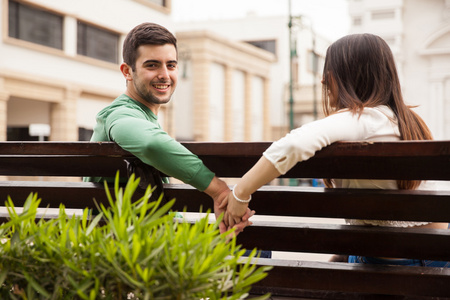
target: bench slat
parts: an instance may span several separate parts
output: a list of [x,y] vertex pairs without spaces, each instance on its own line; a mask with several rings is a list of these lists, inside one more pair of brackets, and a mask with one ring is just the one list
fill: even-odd
[[[280,176],[282,178],[323,178],[324,169],[329,178],[358,179],[393,179],[450,180],[450,170],[442,167],[442,159],[435,157],[428,157],[424,156],[422,157],[315,157],[298,164],[284,175]],[[259,157],[238,157],[200,156],[204,163],[220,177],[241,177],[256,163]],[[426,171],[433,168],[433,172]],[[410,164],[412,159],[415,164]],[[370,169],[370,173],[366,172]]]
[[[93,200],[95,198],[98,203],[108,204],[103,184],[88,182],[52,182],[42,181],[38,182],[22,181],[11,181],[7,182],[0,182],[0,200],[2,204],[10,196],[15,206],[22,206],[30,193],[37,193],[39,198],[41,198],[41,207],[50,207],[55,208],[59,207],[60,203],[64,203],[66,207],[83,209],[87,207],[95,207],[95,204]],[[111,187],[110,189],[111,193],[113,190]]]
[[[450,297],[450,269],[419,267],[410,267],[378,265],[368,265],[337,263],[298,261],[293,262],[280,260],[259,259],[257,265],[275,265],[267,277],[253,286],[252,293],[259,293],[272,292],[277,295],[294,296],[305,294],[305,290],[332,291],[351,292],[342,299],[352,299],[351,295],[355,293],[371,294],[378,297],[372,297],[368,299],[390,299],[384,294],[408,296],[439,297]],[[327,293],[321,292],[322,299],[327,299]],[[337,299],[336,294],[331,293],[332,299]],[[366,299],[360,296],[354,299]]]
[[133,155],[122,149],[118,144],[111,142],[27,142],[29,141],[21,142],[15,142],[12,141],[8,142],[0,142],[0,155],[77,155],[100,156],[112,156],[133,157]]
[[[337,142],[327,147],[316,153],[315,157],[319,157],[332,156],[336,157],[349,156],[353,157],[358,156],[384,157],[407,156],[433,156],[448,157],[450,153],[449,141],[397,141],[395,142]],[[9,141],[0,143],[0,155],[31,155],[48,154],[71,155],[111,155],[130,156],[130,153],[124,150],[114,142],[23,142]],[[265,150],[273,143],[269,142],[194,142],[181,142],[184,146],[194,153],[201,156],[226,156],[233,157],[249,156],[260,157]]]
[[[376,190],[336,189],[330,189],[299,187],[282,187],[264,186],[254,194],[250,207],[256,210],[259,215],[310,217],[374,219],[389,219],[394,220],[450,222],[450,191],[439,191],[428,193],[421,191]],[[103,184],[76,182],[50,182],[9,181],[0,183],[0,200],[4,201],[7,195],[11,195],[14,201],[23,201],[30,192],[37,192],[46,204],[56,208],[61,201],[77,208],[82,208],[93,205],[92,198],[102,201],[106,198],[103,188]],[[167,199],[178,199],[173,206],[173,210],[183,211],[185,207],[192,212],[198,212],[201,208],[205,211],[213,208],[211,198],[205,194],[188,185],[182,184],[164,184],[164,192]]]
[[[330,178],[368,178],[367,170],[370,170],[370,177],[376,179],[415,179],[450,180],[450,168],[446,168],[442,162],[450,164],[450,147],[448,141],[404,141],[400,142],[381,142],[377,143],[357,142],[339,142],[321,150],[313,158],[299,164],[283,177],[296,178],[322,178],[324,169]],[[210,169],[214,170],[219,177],[241,177],[260,157],[262,153],[271,143],[200,143],[191,142],[182,144],[199,156]],[[39,143],[33,142],[2,142],[0,146],[0,157],[7,161],[8,155],[33,155],[46,154],[69,155],[93,155],[97,157],[109,156],[128,158],[131,154],[110,142],[99,143],[83,142],[64,143],[52,142]],[[6,170],[0,174],[4,175],[28,175],[17,169],[14,174],[7,174]],[[47,173],[51,176],[59,176],[50,174],[58,172],[53,170],[51,165],[47,167],[51,169]],[[27,163],[33,169],[34,159]],[[46,166],[39,163],[40,170],[45,170]],[[244,156],[242,151],[244,144],[246,150]],[[14,167],[7,170],[14,171]],[[427,172],[430,168],[434,172]],[[412,159],[415,164],[410,164]]]
[[[292,216],[359,219],[367,219],[421,221],[450,222],[450,191],[410,191],[388,190],[340,189],[329,189],[305,187],[264,186],[254,193],[250,207],[260,215]],[[168,199],[176,198],[180,200],[173,205],[175,210],[183,210],[184,204],[189,204],[189,210],[194,211],[202,205],[204,210],[208,208],[212,209],[212,201],[207,195],[198,191],[190,186],[181,184],[164,184],[164,191]]]
[[[358,255],[376,257],[392,257],[424,259],[450,261],[450,231],[433,229],[412,229],[361,226],[326,224],[302,223],[278,224],[274,222],[258,222],[257,226],[248,227],[237,237],[238,241],[248,249],[256,248],[266,250],[297,252]],[[429,245],[440,245],[435,247]]]
[[127,164],[123,157],[93,156],[34,156],[0,156],[0,175],[19,176],[70,176],[74,177],[91,176],[99,176],[114,177],[118,169],[125,177],[127,173]]
[[[257,248],[265,250],[335,254],[342,254],[378,257],[396,257],[450,261],[450,231],[434,229],[411,229],[346,225],[301,223],[279,224],[259,223],[248,228],[236,238],[247,249]],[[435,247],[429,245],[440,245]]]

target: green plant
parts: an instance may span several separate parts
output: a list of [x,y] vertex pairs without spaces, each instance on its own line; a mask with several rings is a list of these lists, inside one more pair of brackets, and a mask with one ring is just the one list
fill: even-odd
[[[148,202],[151,191],[150,186],[146,191],[145,196],[133,203],[132,196],[138,185],[139,179],[130,178],[125,189],[119,188],[117,175],[114,190],[115,200],[106,189],[110,207],[99,206],[99,215],[91,216],[88,209],[84,210],[82,216],[68,216],[61,204],[58,217],[53,219],[35,219],[40,200],[36,194],[31,194],[25,202],[23,212],[18,214],[10,198],[6,203],[10,220],[0,226],[0,299],[242,299],[247,297],[251,285],[265,277],[269,268],[258,268],[250,262],[255,253],[243,260],[241,256],[243,252],[232,238],[228,243],[226,234],[218,234],[218,221],[209,225],[207,216],[194,224],[175,222],[169,212],[174,200],[160,207],[161,198],[155,202]],[[267,294],[258,299],[267,299]]]

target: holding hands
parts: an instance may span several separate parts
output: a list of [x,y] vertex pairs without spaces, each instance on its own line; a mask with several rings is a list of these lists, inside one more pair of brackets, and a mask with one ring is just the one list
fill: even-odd
[[234,186],[233,191],[230,190],[223,181],[220,196],[216,198],[212,196],[215,201],[215,212],[217,218],[221,213],[225,212],[224,218],[220,226],[221,233],[225,232],[227,229],[236,228],[236,234],[242,231],[247,226],[252,224],[248,219],[256,213],[250,210],[248,206],[251,199],[251,195],[260,187],[281,175],[281,174],[268,159],[267,160],[263,155],[258,162],[239,180],[237,185]]
[[237,195],[238,192],[236,190],[237,184],[233,188],[232,192],[229,193],[227,197],[227,206],[224,218],[225,225],[230,228],[244,221],[243,219],[244,215],[248,212],[254,214],[254,210],[252,213],[248,207],[251,198],[251,194],[247,199],[240,199]]
[[247,215],[251,213],[250,217],[255,213],[248,208],[248,207],[252,194],[260,187],[281,175],[281,174],[269,160],[262,156],[259,160],[238,182],[234,187],[232,192],[228,194],[226,212],[224,218],[225,225],[229,228],[236,226],[241,226],[244,222],[246,225],[241,228],[251,224],[247,224],[248,219]]
[[247,204],[238,212],[240,213],[234,213],[235,215],[239,214],[239,217],[234,217],[237,221],[230,224],[227,219],[227,210],[229,206],[228,203],[232,203],[232,206],[236,200],[232,199],[232,193],[226,183],[215,176],[205,191],[214,201],[214,211],[216,219],[223,213],[226,213],[222,221],[219,225],[220,233],[223,233],[232,228],[236,228],[235,233],[236,235],[243,231],[244,228],[252,224],[249,220],[250,217],[255,213],[249,209]]

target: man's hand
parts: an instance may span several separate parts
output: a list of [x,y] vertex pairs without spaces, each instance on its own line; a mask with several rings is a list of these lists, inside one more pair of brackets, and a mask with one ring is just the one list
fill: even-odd
[[224,218],[225,225],[230,228],[238,224],[240,225],[248,220],[247,214],[251,216],[255,213],[248,208],[248,203],[239,202],[235,199],[234,194],[230,192],[227,197],[227,205],[226,212]]
[[[216,177],[214,177],[207,189],[205,191],[208,195],[212,197],[214,202],[214,211],[216,219],[223,213],[227,212],[226,211],[229,196],[231,192],[227,184],[223,181]],[[230,229],[234,227],[236,229],[235,233],[236,235],[243,231],[245,227],[252,224],[249,219],[254,213],[247,208],[242,217],[240,222],[233,223],[233,226],[228,226],[228,222],[225,222],[225,215],[219,226],[220,233],[223,233]]]

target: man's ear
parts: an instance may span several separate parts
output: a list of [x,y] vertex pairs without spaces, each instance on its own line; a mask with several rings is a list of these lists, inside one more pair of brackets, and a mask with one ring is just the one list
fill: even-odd
[[123,62],[120,66],[120,69],[123,75],[127,81],[131,81],[132,79],[132,69],[128,64],[124,63]]

